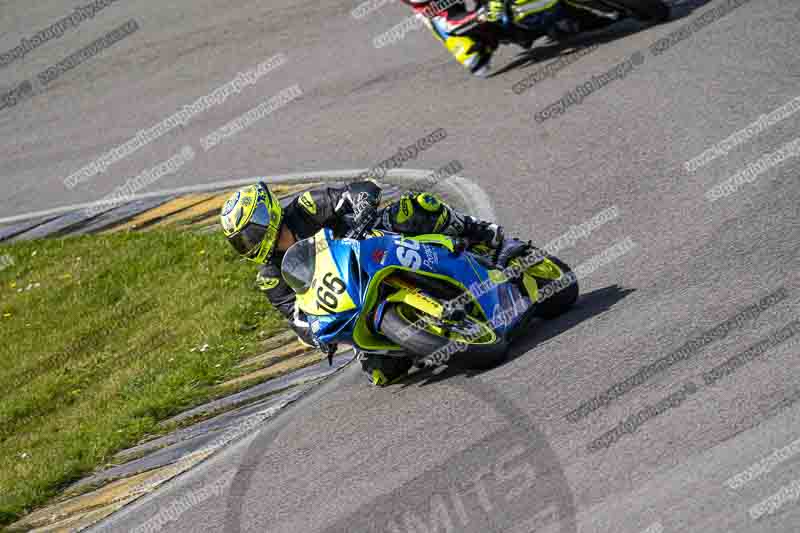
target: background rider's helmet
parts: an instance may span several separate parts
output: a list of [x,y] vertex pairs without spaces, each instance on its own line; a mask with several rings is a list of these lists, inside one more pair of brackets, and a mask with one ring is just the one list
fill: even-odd
[[258,184],[243,188],[232,194],[222,207],[220,221],[227,240],[240,255],[258,263],[264,263],[268,260],[275,248],[279,235],[283,212],[282,208],[278,200],[269,190],[266,184],[259,182]]

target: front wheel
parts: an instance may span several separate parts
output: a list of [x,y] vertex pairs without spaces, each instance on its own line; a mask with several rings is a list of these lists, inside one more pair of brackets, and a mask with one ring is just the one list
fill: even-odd
[[612,8],[617,9],[637,19],[648,22],[658,23],[666,21],[670,18],[670,7],[661,0],[597,0],[597,3],[604,4]]
[[[548,319],[556,318],[565,312],[577,301],[579,294],[579,287],[577,278],[568,265],[556,257],[548,254],[547,258],[561,270],[561,278],[554,280],[547,280],[539,289],[539,299],[536,304],[536,308],[535,315],[541,318]],[[537,277],[537,282],[543,281]]]
[[[386,307],[380,326],[381,333],[391,340],[419,358],[428,358],[433,362],[439,364],[452,364],[472,369],[486,369],[497,365],[505,359],[508,346],[507,340],[495,335],[488,340],[479,338],[472,342],[461,342],[457,339],[436,333],[437,327],[429,323],[412,308],[403,304],[396,304]],[[466,322],[452,327],[457,330],[461,325],[466,330],[470,330],[470,323]]]

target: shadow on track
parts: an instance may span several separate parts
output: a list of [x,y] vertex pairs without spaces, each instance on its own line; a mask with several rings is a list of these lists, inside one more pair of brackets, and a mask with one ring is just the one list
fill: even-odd
[[548,320],[537,320],[532,323],[529,333],[523,333],[511,345],[507,359],[501,366],[525,354],[537,345],[561,334],[582,322],[605,312],[632,293],[636,289],[624,289],[615,284],[581,295],[576,303],[569,310],[559,317]]
[[577,52],[578,50],[620,39],[640,31],[649,26],[631,19],[625,19],[602,29],[578,35],[570,39],[552,44],[535,46],[529,50],[521,52],[509,63],[492,72],[489,79],[513,70],[523,69],[535,66],[540,66],[546,61]]
[[[635,289],[624,289],[615,284],[581,295],[575,305],[564,314],[556,318],[548,320],[535,319],[531,325],[530,331],[522,334],[511,345],[507,359],[498,366],[502,366],[515,359],[527,353],[537,345],[561,334],[584,321],[599,315],[603,313],[635,291]],[[403,388],[415,385],[423,386],[433,384],[460,374],[465,374],[469,377],[482,374],[486,370],[477,370],[462,368],[457,362],[438,371],[421,371],[411,375],[397,384]]]

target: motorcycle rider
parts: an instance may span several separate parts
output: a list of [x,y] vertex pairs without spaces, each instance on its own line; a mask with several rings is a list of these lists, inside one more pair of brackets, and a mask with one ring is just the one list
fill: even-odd
[[[498,252],[498,264],[503,265],[526,249],[526,244],[516,239],[505,238],[502,227],[458,212],[430,193],[420,192],[405,193],[399,200],[378,211],[382,190],[372,181],[359,181],[340,188],[326,187],[309,190],[293,199],[284,207],[263,181],[241,189],[231,195],[221,209],[220,219],[223,231],[228,241],[239,254],[258,264],[257,286],[286,318],[302,342],[315,346],[328,353],[335,351],[336,347],[323,345],[315,339],[295,306],[295,294],[281,276],[281,262],[286,250],[295,242],[312,236],[322,228],[330,228],[338,238],[350,228],[369,223],[373,228],[411,235],[437,233],[468,239],[472,243],[481,243]],[[404,358],[370,356],[362,359],[362,366],[375,385],[385,385],[404,375],[412,365]]]
[[[410,5],[417,15],[422,17],[437,39],[452,53],[456,60],[474,75],[484,77],[489,74],[491,57],[497,47],[497,43],[479,42],[471,36],[457,36],[452,34],[455,29],[474,19],[477,12],[468,10],[464,0],[401,0]],[[554,42],[583,31],[590,31],[606,25],[613,21],[595,14],[578,3],[567,0],[509,0],[515,15],[512,23],[528,31],[534,37],[548,35]],[[488,0],[486,7],[487,20],[491,23],[502,23],[505,15],[505,5],[503,0]]]

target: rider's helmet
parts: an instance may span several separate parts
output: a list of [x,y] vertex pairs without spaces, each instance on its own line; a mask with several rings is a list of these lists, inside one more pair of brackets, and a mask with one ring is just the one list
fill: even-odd
[[279,234],[283,212],[282,208],[278,200],[265,183],[261,182],[254,185],[240,189],[231,195],[222,207],[220,221],[227,240],[239,254],[257,263],[265,263],[269,258],[274,250]]

